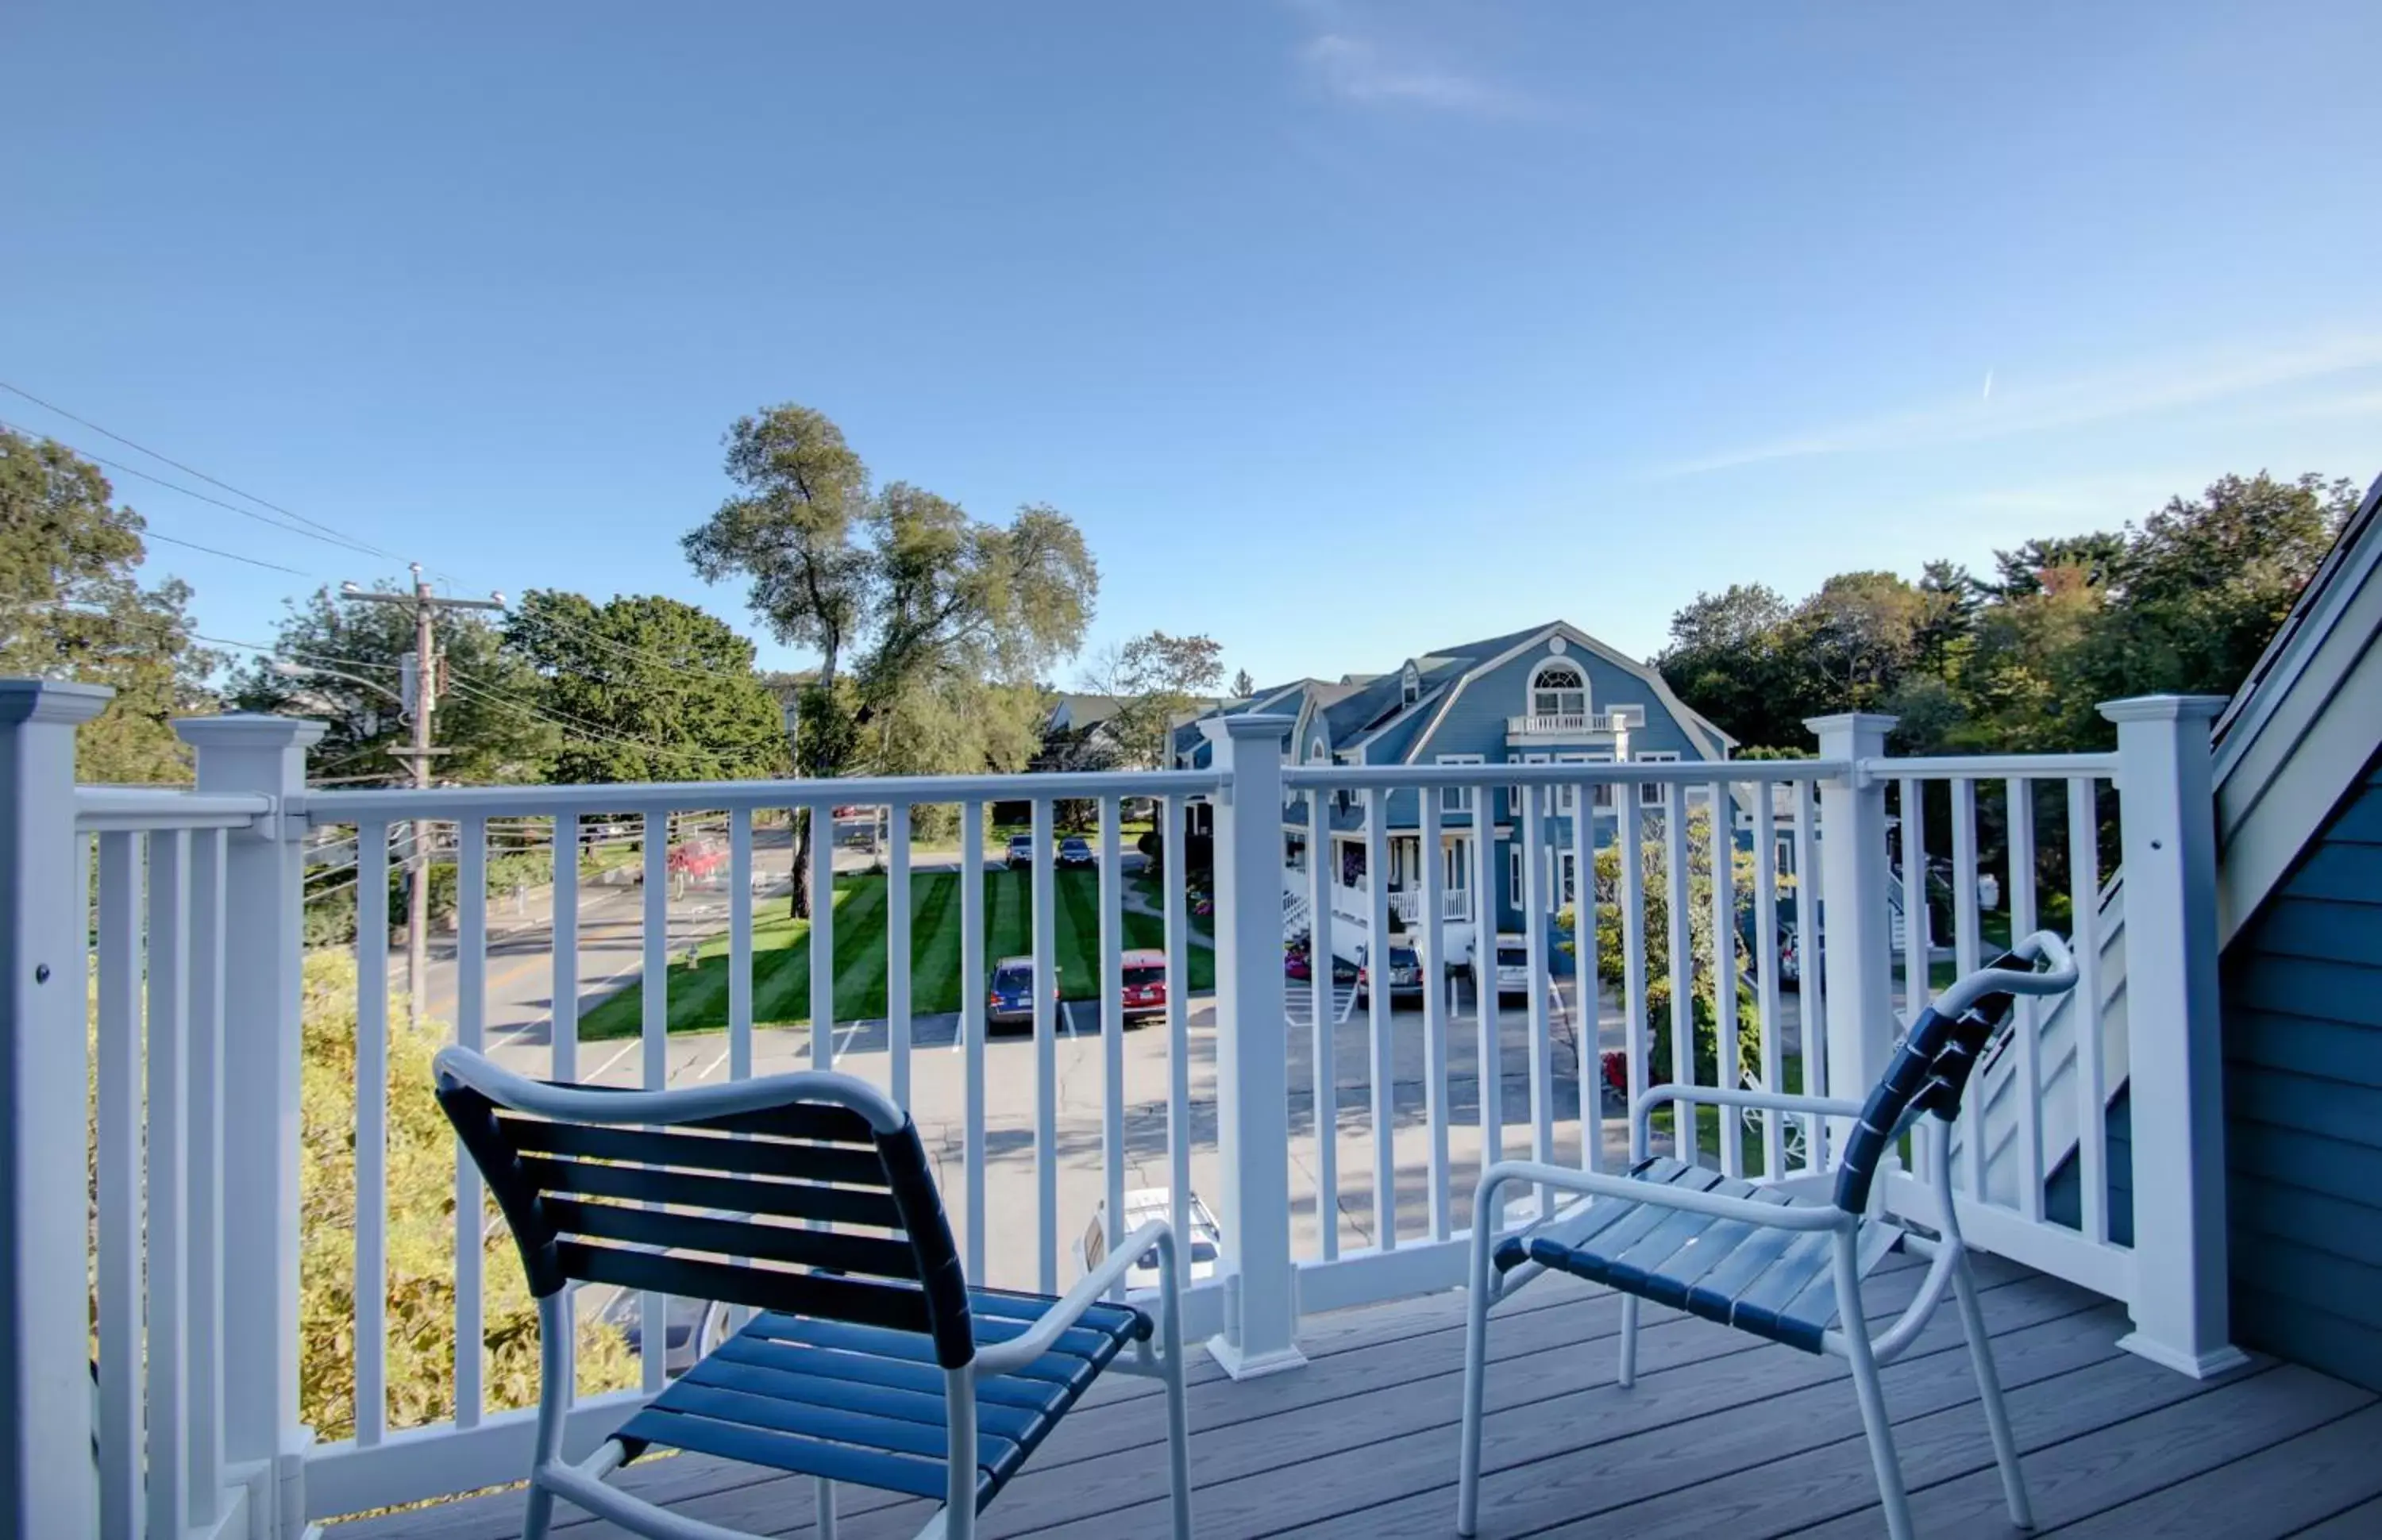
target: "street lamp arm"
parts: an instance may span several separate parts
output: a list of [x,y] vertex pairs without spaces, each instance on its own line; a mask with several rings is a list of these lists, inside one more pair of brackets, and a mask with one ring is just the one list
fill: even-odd
[[276,658],[269,660],[269,670],[277,676],[292,678],[334,678],[376,692],[397,703],[401,711],[410,709],[402,696],[380,683],[349,672],[295,662],[288,659]]

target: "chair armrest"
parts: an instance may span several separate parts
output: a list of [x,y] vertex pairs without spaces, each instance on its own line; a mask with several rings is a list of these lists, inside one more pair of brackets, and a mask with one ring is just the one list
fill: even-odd
[[1632,1130],[1642,1130],[1646,1118],[1657,1106],[1676,1102],[1847,1118],[1860,1117],[1864,1106],[1857,1101],[1746,1089],[1677,1084],[1650,1087],[1632,1100],[1628,1116]]
[[1781,1229],[1812,1231],[1846,1228],[1857,1223],[1860,1217],[1831,1206],[1771,1204],[1657,1184],[1628,1178],[1580,1171],[1575,1168],[1517,1161],[1498,1163],[1483,1174],[1476,1192],[1474,1223],[1477,1234],[1485,1219],[1493,1223],[1496,1190],[1515,1182],[1529,1183],[1594,1197],[1609,1197]]
[[975,1362],[979,1375],[1003,1375],[1025,1366],[1050,1351],[1062,1333],[1071,1327],[1117,1283],[1142,1255],[1154,1246],[1160,1251],[1160,1291],[1174,1289],[1175,1253],[1171,1225],[1156,1219],[1135,1229],[1107,1258],[1050,1307],[1026,1334],[980,1350]]

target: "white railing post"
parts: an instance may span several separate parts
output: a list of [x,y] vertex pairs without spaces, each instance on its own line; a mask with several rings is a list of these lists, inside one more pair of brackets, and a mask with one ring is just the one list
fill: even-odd
[[2105,703],[2100,713],[2117,725],[2126,913],[2126,984],[2130,1037],[2135,1289],[2130,1310],[2136,1328],[2119,1345],[2170,1368],[2202,1378],[2245,1362],[2229,1341],[2225,1128],[2211,723],[2226,702],[2211,697],[2147,696]]
[[[1208,1344],[1211,1353],[1235,1379],[1301,1366],[1291,1242],[1287,1047],[1280,900],[1283,855],[1283,750],[1295,721],[1283,715],[1235,715],[1201,723],[1225,781],[1220,791],[1214,850],[1218,1142],[1222,1191],[1220,1215],[1228,1292],[1226,1330]],[[1330,958],[1318,955],[1312,965],[1327,977]]]
[[6,1015],[0,1017],[0,1534],[93,1534],[98,1523],[90,1417],[75,1412],[90,1406],[87,1201],[85,1182],[87,1046],[86,919],[76,900],[82,846],[74,830],[75,728],[102,711],[114,691],[101,687],[43,680],[0,679],[0,972],[5,972]]
[[[1817,736],[1819,758],[1846,765],[1843,774],[1820,782],[1820,857],[1826,916],[1823,928],[1806,916],[1806,958],[1813,932],[1820,935],[1825,1015],[1823,1043],[1827,1084],[1836,1096],[1860,1100],[1883,1074],[1899,1027],[1892,997],[1893,941],[1887,900],[1890,874],[1885,837],[1885,788],[1860,769],[1861,763],[1883,757],[1894,716],[1856,713],[1813,718],[1804,725]],[[1849,1130],[1843,1118],[1831,1123],[1830,1145],[1839,1149]],[[1811,1023],[1805,1023],[1805,1053],[1811,1052]]]
[[234,833],[226,844],[222,1039],[224,1094],[222,1179],[234,1199],[223,1211],[223,1444],[227,1474],[249,1485],[252,1534],[295,1540],[305,1530],[304,1461],[313,1432],[299,1422],[299,1180],[303,827],[280,809],[304,791],[305,752],[326,729],[320,722],[243,714],[177,720],[177,734],[196,748],[199,791],[269,795],[276,806],[252,831]]

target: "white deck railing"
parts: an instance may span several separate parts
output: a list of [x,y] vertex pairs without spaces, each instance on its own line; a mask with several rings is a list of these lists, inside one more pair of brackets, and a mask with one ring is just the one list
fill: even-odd
[[[1222,1227],[1219,1268],[1186,1290],[1185,1316],[1236,1375],[1297,1364],[1300,1314],[1457,1284],[1473,1177],[1505,1153],[1606,1167],[1635,1158],[1599,1091],[1609,1040],[1630,1088],[1736,1075],[1741,1042],[1758,1080],[1847,1094],[1872,1080],[1931,983],[1924,935],[1891,933],[1885,893],[1896,820],[1904,870],[1928,870],[1937,806],[1948,809],[1950,946],[1966,967],[1994,945],[1977,904],[1979,788],[2064,782],[2074,884],[2091,893],[2114,779],[2129,878],[2133,1074],[2179,1097],[2173,1111],[2135,1106],[2136,1245],[2116,1246],[2097,1196],[2076,1229],[2045,1216],[2040,1157],[2007,1184],[1964,1176],[1960,1216],[1973,1240],[2130,1303],[2144,1352],[2194,1363],[2223,1348],[2221,1110],[2210,1106],[2213,985],[2193,948],[2214,946],[2205,751],[2189,719],[2128,718],[2116,756],[1977,761],[1886,760],[1882,718],[1829,718],[1814,761],[1664,764],[1285,766],[1286,721],[1244,715],[1215,725],[1216,767],[1191,773],[342,792],[303,789],[308,724],[246,716],[182,723],[199,755],[198,791],[72,788],[73,723],[92,696],[40,685],[6,694],[8,891],[21,901],[5,940],[18,1057],[0,1146],[19,1220],[7,1237],[14,1412],[26,1461],[0,1471],[15,1515],[68,1516],[24,1533],[295,1535],[307,1519],[516,1480],[529,1451],[528,1415],[492,1398],[480,1363],[491,1219],[468,1161],[457,1168],[453,1403],[424,1426],[394,1426],[387,1377],[388,861],[398,825],[450,827],[460,874],[453,1034],[543,1075],[651,1084],[755,1072],[755,815],[856,804],[890,807],[882,1023],[771,1037],[769,1050],[870,1077],[908,1105],[956,1102],[946,1192],[972,1278],[1050,1290],[1073,1281],[1074,1241],[1095,1210],[1114,1226],[1135,1167],[1162,1169],[1179,1215],[1197,1190]],[[1429,979],[1418,1008],[1398,1011],[1386,987],[1342,1024],[1326,964],[1339,897],[1321,860],[1308,862],[1310,979],[1284,982],[1283,808],[1308,811],[1310,850],[1327,850],[1332,792],[1366,805],[1369,868],[1386,871],[1387,815],[1411,813],[1426,851],[1472,821],[1443,793],[1518,785],[1541,812],[1612,787],[1613,820],[1518,819],[1530,977],[1524,1005],[1501,1015],[1493,977],[1448,987],[1449,923],[1465,895],[1426,861],[1410,932]],[[307,844],[326,829],[355,839],[358,904],[354,1436],[320,1442],[298,1420],[299,992]],[[597,1063],[564,1009],[547,1037],[489,1041],[490,830],[550,820],[549,849],[574,853],[583,819],[643,822],[642,1030],[625,1052]],[[723,819],[730,845],[720,1051],[672,1060],[668,819],[696,811]],[[1029,802],[1038,850],[1024,883],[1037,975],[1031,1038],[991,1045],[985,1031],[988,806]],[[912,972],[910,808],[959,810],[959,1021],[926,1042]],[[1119,814],[1124,797],[1214,804],[1213,935],[1195,934],[1180,862],[1165,860],[1154,893],[1130,893]],[[1763,1113],[1698,1141],[1727,1172],[1787,1182],[1824,1178],[1833,1131]],[[1616,833],[1626,858],[1600,903],[1621,956],[1593,924],[1577,935],[1574,987],[1610,962],[1616,984],[1562,999],[1550,986],[1557,847],[1586,879]],[[1156,925],[1173,984],[1161,1033],[1128,1047],[1119,1012],[1127,912]],[[1976,1147],[2036,1149],[2046,1080],[2038,1022],[2021,1014],[2008,1060],[1988,1073],[2018,1131]],[[2083,1008],[2070,1080],[2086,1192],[2106,1179],[2094,1010]],[[835,1023],[834,987],[876,940],[839,936],[834,903],[819,902],[811,932],[810,1020]],[[558,922],[539,958],[558,1001],[581,994],[577,860],[553,868]],[[1070,913],[1091,908],[1098,1007],[1054,1004],[1062,881]],[[635,1387],[583,1400],[575,1433],[592,1439],[666,1377],[667,1332],[648,1329]],[[2004,889],[2019,931],[2039,919],[2035,828],[2011,815]],[[1054,801],[1097,806],[1096,862],[1086,877],[1054,868]],[[96,899],[96,1125],[84,1124],[84,920]],[[74,1419],[33,1414],[85,1394],[86,1265],[99,1308],[95,1445]],[[1789,898],[1801,919],[1802,987],[1788,996],[1770,947]],[[1719,1061],[1699,1062],[1691,1001],[1702,976],[1746,985],[1713,990]],[[1492,897],[1506,878],[1503,850],[1471,840],[1468,891]],[[83,1241],[88,1199],[73,1151],[96,1132],[96,1252]],[[1750,850],[1729,819],[1681,817],[1685,804],[1750,808]],[[1885,1184],[1890,1205],[1923,1218],[1927,1189],[1907,1177]],[[1213,998],[1190,999],[1191,957],[1213,941]],[[1285,989],[1313,991],[1300,1042],[1289,1040]],[[832,891],[832,842],[812,846],[813,892]],[[1712,920],[1709,957],[1690,956],[1696,900]],[[1360,894],[1374,935],[1400,895]],[[1420,1118],[1397,1094],[1419,1082]]]

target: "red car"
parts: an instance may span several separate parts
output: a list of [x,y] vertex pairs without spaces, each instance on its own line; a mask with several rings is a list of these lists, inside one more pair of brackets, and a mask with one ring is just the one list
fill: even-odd
[[1127,950],[1122,955],[1122,1017],[1127,1023],[1164,1014],[1167,1003],[1166,957],[1164,951],[1153,948]]

